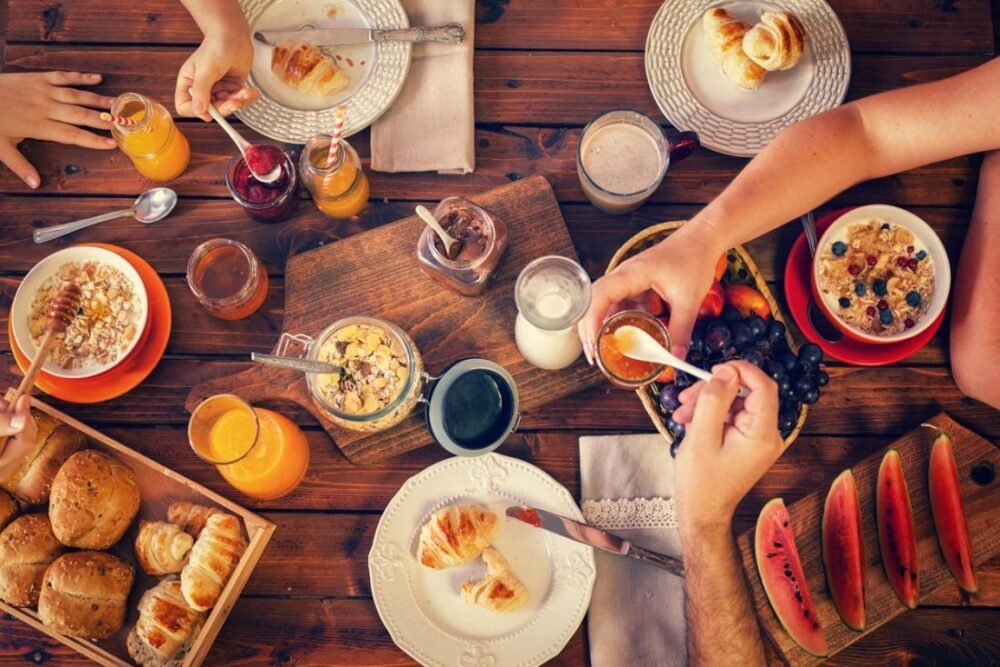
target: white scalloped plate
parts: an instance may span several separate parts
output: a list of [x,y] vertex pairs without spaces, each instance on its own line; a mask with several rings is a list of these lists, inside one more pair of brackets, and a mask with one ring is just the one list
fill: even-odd
[[[504,517],[503,511],[510,504],[528,504],[582,520],[581,512],[566,488],[535,466],[506,456],[489,454],[476,458],[456,457],[435,464],[408,480],[390,502],[379,523],[368,559],[372,592],[379,615],[397,645],[421,664],[454,667],[485,667],[532,666],[541,664],[559,654],[581,623],[589,605],[595,574],[593,549]],[[486,569],[480,558],[466,566],[437,571],[420,566],[415,556],[420,529],[433,512],[447,505],[470,502],[484,503],[500,515],[501,529],[494,545],[505,556],[532,596],[526,606],[509,614],[497,614],[462,601],[460,585],[470,578],[481,578]]]
[[[247,84],[262,92],[257,101],[240,109],[236,115],[249,126],[264,135],[281,142],[303,144],[317,134],[332,132],[335,122],[335,108],[343,103],[349,108],[343,134],[349,136],[366,128],[387,110],[398,96],[408,74],[412,45],[400,42],[351,45],[325,49],[326,53],[336,56],[336,64],[351,77],[351,85],[336,95],[318,98],[301,95],[277,79],[270,71],[271,47],[254,42],[254,62]],[[409,19],[398,0],[239,0],[252,29],[295,29],[308,24],[321,28],[337,27],[400,28],[409,27]]]
[[762,11],[788,10],[802,21],[807,34],[806,49],[798,65],[789,71],[768,73],[758,91],[744,91],[724,77],[705,44],[701,20],[705,11],[719,4],[716,0],[672,0],[663,4],[653,21],[647,38],[645,60],[647,79],[659,107],[670,123],[679,129],[698,131],[702,144],[720,153],[739,156],[753,156],[774,139],[780,131],[801,120],[841,104],[846,94],[850,76],[850,50],[844,30],[832,8],[822,0],[782,0],[780,5],[750,0],[721,4],[736,17],[753,25]]

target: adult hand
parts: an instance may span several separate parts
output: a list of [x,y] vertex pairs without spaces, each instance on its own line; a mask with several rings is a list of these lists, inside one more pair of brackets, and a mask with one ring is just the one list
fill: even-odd
[[34,419],[30,413],[30,397],[26,395],[19,399],[13,412],[9,410],[9,404],[0,398],[0,437],[10,436],[4,449],[0,454],[0,481],[6,480],[17,468],[33,446],[37,432],[37,427]]
[[594,283],[591,305],[577,328],[589,362],[593,363],[596,337],[604,321],[616,305],[623,301],[637,297],[652,288],[668,305],[670,310],[669,331],[672,353],[681,359],[685,358],[700,306],[712,285],[715,266],[725,249],[707,226],[699,225],[692,220],[659,244],[623,262],[612,272]]
[[258,96],[257,91],[243,87],[253,62],[253,47],[248,33],[243,30],[224,32],[209,32],[199,47],[180,68],[175,89],[175,108],[181,116],[195,116],[207,121],[212,120],[207,110],[210,103],[214,104],[223,116],[229,115]]
[[[760,369],[746,361],[733,361],[713,367],[711,381],[697,383],[680,394],[681,406],[672,414],[675,420],[686,424],[686,433],[675,460],[679,520],[688,531],[724,527],[728,530],[737,505],[782,453],[784,446],[777,425],[779,402],[777,385]],[[750,391],[745,398],[737,401],[737,393],[741,384]]]
[[68,87],[99,84],[102,78],[100,74],[54,71],[50,72],[0,74],[0,161],[34,190],[41,184],[37,169],[18,151],[17,144],[24,138],[45,140],[97,149],[112,149],[117,146],[112,138],[98,135],[81,128],[110,129],[110,124],[100,119],[100,113],[92,108],[108,110],[114,99],[90,92]]

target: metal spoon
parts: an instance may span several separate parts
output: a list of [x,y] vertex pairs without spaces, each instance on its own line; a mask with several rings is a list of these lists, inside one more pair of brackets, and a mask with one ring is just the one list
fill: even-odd
[[344,375],[343,368],[332,364],[311,360],[287,357],[251,352],[251,359],[256,362],[268,365],[311,373]]
[[[712,376],[710,372],[680,359],[660,345],[651,335],[635,326],[623,325],[613,332],[615,339],[622,354],[636,360],[659,364],[664,364],[708,382]],[[745,388],[740,387],[739,396],[746,397],[748,393]]]
[[247,154],[248,150],[255,146],[239,134],[217,110],[211,102],[208,106],[209,113],[215,122],[220,125],[233,141],[243,156],[249,169],[257,180],[263,183],[272,183],[276,181],[280,178],[282,169],[280,164],[276,166],[273,170],[265,174],[258,174],[253,168]]
[[130,216],[145,224],[151,224],[161,220],[171,213],[177,202],[177,195],[172,189],[161,187],[148,190],[140,195],[130,208],[75,221],[35,230],[33,234],[33,241],[38,244],[44,243],[85,228],[122,217]]
[[[823,314],[810,297],[807,309],[808,318],[816,332],[828,342],[834,343],[839,341],[844,336]],[[817,236],[813,214],[811,211],[801,217],[800,220],[806,234],[811,257],[815,255],[817,243]]]
[[430,211],[422,205],[418,205],[415,210],[418,216],[437,233],[445,247],[445,253],[448,258],[453,258],[452,249],[459,241],[446,232]]

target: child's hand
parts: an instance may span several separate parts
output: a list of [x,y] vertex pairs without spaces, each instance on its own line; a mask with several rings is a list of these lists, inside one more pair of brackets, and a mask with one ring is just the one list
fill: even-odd
[[236,32],[207,34],[201,45],[180,68],[175,91],[175,104],[178,114],[185,116],[197,116],[207,121],[211,119],[207,111],[209,103],[213,103],[223,116],[229,115],[257,97],[257,91],[243,87],[253,60],[253,48],[248,34],[240,29]]
[[10,436],[5,447],[0,453],[0,481],[6,480],[17,468],[33,446],[37,433],[37,426],[34,419],[30,413],[30,396],[22,396],[17,402],[15,410],[11,413],[8,402],[0,399],[0,437]]

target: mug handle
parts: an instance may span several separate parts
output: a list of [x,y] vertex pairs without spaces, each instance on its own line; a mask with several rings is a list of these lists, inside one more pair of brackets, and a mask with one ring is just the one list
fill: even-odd
[[701,146],[698,133],[691,131],[685,131],[668,138],[668,152],[670,163],[672,164],[681,160],[689,155]]

